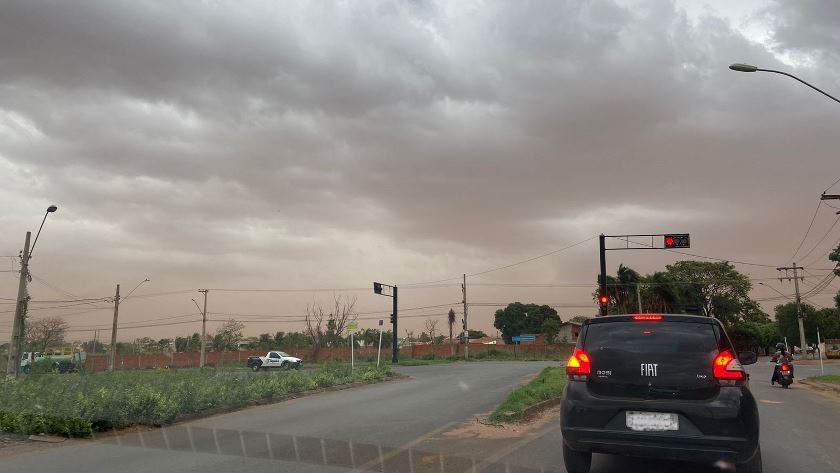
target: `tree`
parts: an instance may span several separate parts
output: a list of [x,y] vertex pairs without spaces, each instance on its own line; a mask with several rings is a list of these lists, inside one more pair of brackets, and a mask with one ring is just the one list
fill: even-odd
[[495,314],[494,327],[500,330],[503,338],[506,343],[511,343],[512,336],[517,336],[523,333],[541,333],[542,327],[546,319],[555,318],[560,321],[559,317],[556,310],[547,305],[525,304],[518,302],[510,303],[505,309],[498,309]]
[[82,350],[89,354],[103,354],[106,352],[107,348],[103,343],[99,341],[94,341],[92,340],[90,341],[83,342],[81,346]]
[[278,346],[271,335],[272,334],[267,333],[263,333],[258,336],[255,346],[256,349],[268,351],[273,349]]
[[175,339],[175,351],[180,353],[181,352],[185,352],[189,351],[189,347],[190,337],[184,337],[176,336]]
[[68,327],[67,321],[60,317],[46,317],[46,318],[35,320],[27,324],[25,332],[25,339],[32,351],[46,352],[50,349],[56,348],[64,343]]
[[682,304],[679,291],[677,289],[678,285],[674,284],[672,277],[669,273],[660,271],[646,276],[640,290],[643,303],[643,311],[650,313],[672,313],[677,311],[682,308]]
[[213,346],[215,351],[229,351],[238,350],[238,344],[243,338],[244,323],[231,319],[218,328],[213,338]]
[[281,331],[277,331],[273,336],[274,346],[279,348],[280,347],[284,346],[285,341],[285,333]]
[[544,336],[546,343],[551,344],[555,343],[558,334],[560,329],[561,324],[559,318],[549,318],[544,321],[542,325],[541,330]]
[[307,305],[305,319],[305,328],[307,336],[309,337],[316,352],[321,348],[335,344],[341,339],[347,324],[357,319],[354,309],[357,299],[339,296],[333,296],[333,311],[328,313],[320,302],[314,301]]
[[479,330],[475,330],[469,329],[468,332],[468,337],[471,339],[475,339],[486,338],[489,336],[484,332]]
[[717,318],[729,328],[735,323],[744,321],[743,315],[745,307],[752,311],[755,307],[748,307],[750,301],[748,293],[752,286],[748,277],[740,273],[728,262],[680,261],[666,267],[670,280],[679,285],[676,290],[680,293],[683,305],[692,304],[699,306],[700,314]]
[[[775,309],[776,322],[780,335],[787,338],[788,342],[791,346],[799,344],[799,335],[796,302],[788,302],[788,303],[776,306]],[[801,312],[807,340],[808,336],[809,328],[814,327],[814,334],[816,330],[816,325],[814,322],[816,311],[814,307],[806,303],[801,303]],[[816,340],[814,335],[813,340]]]
[[570,319],[570,322],[578,323],[582,323],[591,318],[592,317],[582,316],[575,316]]
[[435,343],[436,335],[436,327],[439,321],[432,319],[427,319],[423,322],[429,337],[433,343]]
[[312,340],[306,333],[302,332],[288,332],[283,339],[283,342],[280,348],[292,349],[301,348],[307,348],[312,346]]

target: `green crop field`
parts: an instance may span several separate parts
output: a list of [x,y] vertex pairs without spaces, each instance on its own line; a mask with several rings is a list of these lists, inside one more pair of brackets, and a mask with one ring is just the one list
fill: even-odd
[[0,384],[0,431],[28,434],[46,433],[76,437],[90,436],[93,432],[122,428],[132,425],[161,425],[171,423],[184,416],[194,415],[214,409],[243,406],[254,402],[317,389],[363,381],[371,381],[395,375],[390,366],[362,365],[351,373],[349,366],[325,364],[313,370],[251,373],[204,369],[131,371],[89,374],[49,374],[33,375]]

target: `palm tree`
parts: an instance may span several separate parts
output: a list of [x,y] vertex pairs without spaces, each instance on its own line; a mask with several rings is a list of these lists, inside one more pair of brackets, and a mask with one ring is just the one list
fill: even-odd
[[454,356],[453,334],[453,328],[456,321],[456,315],[454,310],[450,309],[448,313],[449,338],[450,351]]

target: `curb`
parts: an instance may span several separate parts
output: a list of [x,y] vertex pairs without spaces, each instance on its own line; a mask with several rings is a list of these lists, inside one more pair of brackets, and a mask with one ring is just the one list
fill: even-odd
[[819,382],[817,381],[812,381],[806,379],[798,381],[799,383],[813,388],[820,391],[834,392],[832,393],[840,394],[840,384]]
[[560,404],[562,398],[558,397],[559,398],[554,398],[543,401],[528,407],[518,413],[512,413],[504,415],[500,422],[504,423],[523,422],[530,420],[538,414],[550,408]]

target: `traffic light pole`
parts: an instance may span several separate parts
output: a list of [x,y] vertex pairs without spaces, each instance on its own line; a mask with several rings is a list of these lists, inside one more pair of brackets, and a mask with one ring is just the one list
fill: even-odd
[[393,286],[392,290],[393,314],[393,322],[392,345],[392,363],[394,364],[398,363],[399,359],[398,338],[397,326],[398,324],[398,290],[397,286]]
[[[600,268],[598,297],[599,311],[599,316],[608,316],[609,297],[607,290],[606,257],[606,251],[617,250],[669,250],[683,248],[690,248],[690,234],[671,233],[673,234],[655,234],[599,235],[599,246]],[[615,238],[625,241],[625,247],[606,248],[606,238]],[[637,237],[650,238],[652,242],[649,244],[637,242],[631,242],[631,238],[639,238]],[[662,237],[661,246],[654,240],[658,237]]]
[[600,272],[599,281],[599,316],[607,316],[607,305],[600,302],[603,296],[607,295],[606,257],[605,235],[601,234],[599,237]]
[[[398,335],[398,290],[397,286],[393,286],[377,282],[373,282],[374,294],[392,297],[392,311],[391,315],[392,333],[392,363],[396,364],[399,360]],[[384,293],[382,289],[386,287],[390,288],[390,294]]]

